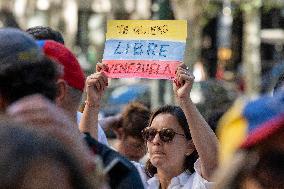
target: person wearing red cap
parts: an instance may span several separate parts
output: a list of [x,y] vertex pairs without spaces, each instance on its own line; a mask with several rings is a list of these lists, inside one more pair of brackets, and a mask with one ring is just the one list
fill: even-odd
[[8,116],[15,121],[23,123],[30,127],[36,127],[52,137],[61,141],[76,152],[77,156],[82,159],[81,164],[87,172],[92,171],[94,166],[93,155],[87,147],[82,138],[76,126],[64,112],[53,104],[56,98],[57,92],[57,88],[56,83],[59,75],[56,64],[52,61],[44,56],[39,47],[33,39],[25,33],[17,29],[5,28],[1,28],[0,33],[0,111],[4,116]]
[[[36,42],[42,48],[44,53],[53,60],[58,63],[59,67],[63,70],[63,77],[59,78],[57,82],[59,91],[56,100],[56,104],[60,107],[64,109],[72,119],[75,122],[79,123],[77,110],[78,110],[80,104],[85,83],[85,79],[84,74],[77,59],[73,53],[67,48],[62,44],[59,43],[52,40],[40,40]],[[108,144],[104,132],[100,126],[92,126],[97,124],[97,122],[89,123],[89,126],[82,125],[85,123],[80,123],[81,127],[80,128],[81,132],[90,132],[91,136],[95,138],[100,142],[104,144]]]
[[[101,143],[100,138],[102,135],[96,133],[98,128],[98,131],[103,131],[100,127],[97,127],[97,122],[89,122],[89,124],[84,126],[85,131],[80,128],[81,132],[85,132],[85,140],[93,152],[101,156],[103,161],[104,166],[108,166],[109,184],[111,188],[121,189],[134,188],[139,189],[143,187],[139,174],[135,167],[125,158],[113,150]],[[72,117],[73,121],[76,121],[76,115],[78,106],[80,102],[75,103],[76,99],[80,97],[80,101],[83,90],[84,82],[82,82],[82,78],[80,73],[73,72],[69,70],[68,74],[79,74],[73,77],[78,78],[79,82],[75,81],[71,78],[65,75],[60,79],[58,81],[59,91],[57,95],[56,104],[61,107],[68,110],[69,108],[69,115]],[[64,60],[64,58],[71,56],[70,53],[73,54],[68,49],[61,44],[51,40],[48,40],[39,42],[42,47],[44,46],[47,41],[50,41],[47,43],[53,43],[53,47],[58,46],[57,50],[51,50],[47,52],[52,52],[53,58],[46,53],[44,48],[44,53],[55,61],[57,61],[58,65],[62,65],[63,71],[65,72],[64,68],[68,66],[67,62],[61,63],[59,58],[56,56],[65,56],[60,60]],[[86,82],[88,86],[87,92],[87,96],[93,94],[94,90],[88,90],[95,87],[88,84],[89,79]],[[86,101],[89,108],[89,113],[91,113],[93,108],[89,101]],[[63,100],[68,97],[71,104],[73,101],[73,109],[68,102]],[[71,95],[70,96],[71,92],[65,92],[71,88],[74,88],[73,93],[75,96]],[[100,73],[94,73],[88,78],[90,78]],[[77,65],[76,68],[72,68],[71,70],[79,70]],[[66,51],[66,49],[69,53],[63,53],[60,51]],[[98,84],[98,79],[92,84]],[[66,82],[70,86],[67,88]],[[102,75],[100,75],[100,80],[102,79]],[[76,63],[73,64],[79,65],[78,62]],[[73,57],[71,60],[75,60]],[[65,81],[65,78],[69,80]],[[93,98],[94,96],[88,96]],[[110,168],[109,165],[113,165]],[[77,93],[79,91],[80,95]],[[104,134],[105,140],[106,138]],[[96,96],[98,97],[101,95]]]
[[76,122],[76,113],[80,103],[82,94],[84,89],[85,79],[84,74],[76,58],[71,51],[67,49],[64,45],[51,40],[41,40],[37,41],[38,45],[43,49],[44,54],[53,60],[58,64],[63,73],[63,77],[57,80],[59,90],[59,94],[56,100],[56,104],[66,110],[70,117]]
[[[57,87],[56,105],[60,107],[65,110],[72,120],[79,125],[81,117],[81,113],[77,111],[81,102],[83,92],[85,83],[85,77],[83,72],[77,59],[73,53],[69,49],[64,46],[64,41],[63,37],[61,33],[47,26],[37,26],[26,29],[26,32],[34,38],[43,51],[45,55],[56,62],[58,67],[62,72],[62,77],[57,80]],[[88,132],[96,139],[104,144],[108,144],[106,136],[103,130],[100,125],[92,127],[95,123],[91,123],[87,126],[83,125],[83,130],[79,129],[83,132]]]
[[[34,39],[41,40],[37,42],[43,49],[46,55],[54,60],[59,64],[57,65],[62,65],[63,73],[63,77],[58,80],[59,92],[57,96],[56,104],[67,111],[71,117],[73,121],[79,123],[81,132],[87,132],[91,133],[92,137],[96,138],[100,142],[104,144],[108,145],[108,141],[104,132],[100,125],[96,126],[97,122],[86,125],[80,124],[81,120],[81,113],[77,111],[81,102],[85,81],[84,74],[77,59],[69,49],[64,46],[64,41],[63,37],[61,33],[47,26],[37,26],[26,29],[26,32],[31,35]],[[67,84],[66,86],[65,81]]]

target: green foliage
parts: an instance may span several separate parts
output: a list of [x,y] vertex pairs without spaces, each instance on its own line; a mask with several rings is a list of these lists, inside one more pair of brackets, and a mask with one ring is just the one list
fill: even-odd
[[257,9],[263,7],[263,9],[265,12],[269,12],[271,9],[275,8],[279,8],[284,7],[284,1],[282,0],[233,0],[232,2],[236,3],[240,8],[243,11],[250,11],[254,9]]
[[204,26],[208,23],[209,20],[217,16],[218,13],[222,7],[223,6],[219,3],[214,2],[210,1],[205,7],[204,5],[204,11],[203,16],[201,21],[201,25]]
[[264,0],[263,3],[263,9],[264,13],[268,13],[271,9],[278,8],[283,8],[284,6],[284,1],[278,0],[272,0],[274,1],[270,0]]
[[254,9],[259,9],[262,5],[262,0],[241,0],[240,2],[240,6],[241,10],[246,11],[244,12],[249,12],[253,10]]

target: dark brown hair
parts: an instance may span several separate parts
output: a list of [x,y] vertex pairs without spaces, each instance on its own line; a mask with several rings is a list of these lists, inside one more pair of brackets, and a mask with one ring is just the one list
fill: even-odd
[[63,37],[61,33],[47,26],[37,26],[29,28],[25,31],[29,34],[33,36],[32,37],[38,40],[53,40],[60,43],[64,45],[64,41]]
[[44,57],[43,59],[36,62],[20,63],[16,61],[12,62],[4,63],[0,64],[0,93],[7,103],[10,104],[23,97],[33,94],[39,93],[51,100],[54,101],[56,97],[57,87],[56,82],[60,74],[59,70],[57,68],[56,64],[48,58]]
[[[149,122],[149,126],[151,126],[153,120],[157,115],[162,114],[170,114],[176,117],[176,118],[183,130],[186,138],[188,141],[192,139],[189,128],[187,120],[185,115],[181,108],[177,106],[167,105],[159,108],[151,114],[150,120]],[[191,173],[195,172],[194,168],[194,164],[197,159],[198,159],[198,155],[196,150],[195,150],[188,156],[186,156],[184,164],[184,169],[190,171]],[[149,177],[153,177],[157,172],[157,168],[152,165],[149,159],[146,163],[146,168],[145,166],[146,173]]]

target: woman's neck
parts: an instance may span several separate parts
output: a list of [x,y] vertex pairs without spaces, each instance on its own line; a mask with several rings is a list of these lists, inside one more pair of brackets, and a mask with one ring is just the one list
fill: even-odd
[[159,188],[163,189],[167,189],[172,179],[173,178],[179,175],[184,171],[182,170],[178,170],[176,171],[172,169],[173,170],[159,170],[158,168],[157,173],[161,187]]

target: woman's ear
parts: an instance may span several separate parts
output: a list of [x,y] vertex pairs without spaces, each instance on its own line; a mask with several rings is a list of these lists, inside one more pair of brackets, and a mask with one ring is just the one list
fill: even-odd
[[61,107],[64,101],[67,91],[67,86],[66,82],[62,79],[58,79],[56,83],[57,87],[57,93],[55,101],[57,106]]
[[193,141],[194,140],[191,140],[187,141],[187,146],[185,155],[187,156],[191,154],[195,149],[195,147]]

